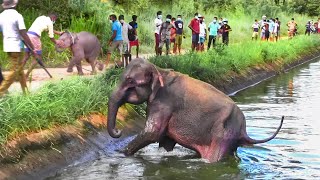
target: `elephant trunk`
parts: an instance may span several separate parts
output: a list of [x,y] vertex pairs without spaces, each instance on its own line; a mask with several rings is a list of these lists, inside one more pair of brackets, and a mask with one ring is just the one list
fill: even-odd
[[116,122],[116,118],[119,107],[123,104],[124,104],[123,100],[124,94],[125,93],[118,90],[116,90],[111,96],[108,103],[108,110],[107,125],[107,129],[110,136],[114,138],[119,138],[121,135],[122,131],[115,128]]
[[65,49],[57,45],[55,45],[55,50],[59,53],[63,52],[64,50]]

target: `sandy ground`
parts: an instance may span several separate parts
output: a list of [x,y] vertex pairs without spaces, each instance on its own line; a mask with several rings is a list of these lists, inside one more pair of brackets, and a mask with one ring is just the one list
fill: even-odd
[[[32,72],[31,77],[32,80],[30,82],[30,79],[27,80],[27,84],[29,91],[34,91],[46,82],[51,81],[56,81],[64,79],[72,76],[76,76],[77,75],[77,71],[75,67],[72,73],[68,73],[66,70],[68,69],[66,68],[47,68],[48,72],[49,71],[53,78],[50,78],[46,72],[41,68],[34,69]],[[21,91],[20,83],[16,82],[12,84],[9,89],[9,93],[12,92]],[[90,71],[84,70],[83,71],[85,74],[85,76],[91,76],[90,73]],[[83,68],[86,69],[91,70],[91,66],[87,65],[84,65]],[[5,76],[10,72],[3,72],[4,76]],[[25,72],[27,71],[26,69]]]

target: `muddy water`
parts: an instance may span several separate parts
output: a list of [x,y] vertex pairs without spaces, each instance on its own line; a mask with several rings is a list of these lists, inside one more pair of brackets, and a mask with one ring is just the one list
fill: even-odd
[[256,86],[241,92],[232,97],[237,103],[243,111],[247,119],[247,130],[250,136],[256,139],[261,139],[266,137],[273,133],[279,124],[281,115],[286,116],[282,130],[275,139],[267,143],[244,148],[238,148],[238,154],[240,161],[233,158],[214,164],[209,164],[197,157],[194,152],[177,145],[173,152],[167,153],[163,149],[159,149],[156,143],[141,150],[133,157],[126,157],[114,150],[124,147],[132,137],[128,137],[124,139],[111,142],[103,145],[104,150],[100,152],[98,158],[75,163],[75,164],[58,172],[54,177],[48,179],[59,179],[63,180],[72,179],[320,179],[320,92],[320,64],[319,60],[311,63],[283,75],[264,82]]

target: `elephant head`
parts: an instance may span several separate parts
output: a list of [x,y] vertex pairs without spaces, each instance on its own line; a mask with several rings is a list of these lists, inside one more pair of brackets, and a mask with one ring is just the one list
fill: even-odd
[[57,52],[62,52],[64,48],[65,49],[71,47],[71,46],[76,43],[75,42],[77,39],[77,37],[75,33],[72,33],[68,31],[64,31],[66,32],[62,33],[57,41],[58,41],[60,42],[55,45],[55,48]]
[[119,83],[117,87],[110,96],[108,104],[108,115],[107,128],[109,133],[111,137],[115,138],[119,138],[121,135],[121,131],[115,128],[116,117],[119,107],[125,103],[137,104],[141,104],[147,101],[152,102],[156,94],[163,84],[162,76],[157,68],[152,64],[143,59],[138,58],[132,60],[125,70],[122,75]]

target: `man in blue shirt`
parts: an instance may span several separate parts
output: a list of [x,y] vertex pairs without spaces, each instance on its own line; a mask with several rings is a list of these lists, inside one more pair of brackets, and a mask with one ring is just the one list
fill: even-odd
[[112,21],[112,31],[113,33],[109,41],[109,45],[107,57],[106,64],[108,66],[111,56],[111,54],[117,47],[119,50],[121,55],[122,53],[123,44],[122,31],[122,27],[121,23],[117,20],[117,18],[115,14],[113,14],[109,16],[109,20]]
[[216,16],[210,24],[209,24],[208,28],[209,34],[208,49],[209,50],[212,42],[213,46],[215,45],[216,38],[218,34],[218,29],[219,31],[220,27],[219,23],[217,23],[217,19]]

